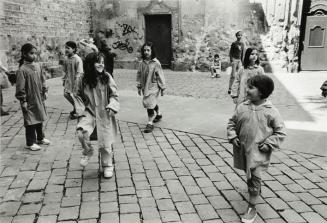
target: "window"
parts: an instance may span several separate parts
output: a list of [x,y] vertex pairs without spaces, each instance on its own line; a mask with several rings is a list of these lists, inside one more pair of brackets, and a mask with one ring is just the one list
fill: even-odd
[[324,45],[324,39],[325,29],[319,26],[317,26],[312,29],[310,29],[309,43],[309,47],[323,47]]

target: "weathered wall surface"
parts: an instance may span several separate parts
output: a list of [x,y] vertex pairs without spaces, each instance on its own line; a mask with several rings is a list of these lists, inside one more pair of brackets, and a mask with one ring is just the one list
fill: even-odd
[[58,66],[58,58],[63,49],[64,43],[69,40],[76,40],[88,37],[91,28],[90,7],[89,0],[7,0],[0,2],[0,58],[4,65],[8,65],[10,69],[17,70],[17,62],[20,58],[20,48],[25,42],[30,42],[36,45],[38,49],[38,61],[44,62],[47,67]]

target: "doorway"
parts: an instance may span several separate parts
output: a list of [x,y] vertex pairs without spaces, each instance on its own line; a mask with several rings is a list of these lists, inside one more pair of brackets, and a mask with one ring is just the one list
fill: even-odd
[[171,23],[172,19],[170,14],[162,14],[158,15],[145,15],[145,37],[146,41],[149,41],[153,43],[156,51],[156,57],[160,62],[163,68],[171,68],[172,55],[171,36]]

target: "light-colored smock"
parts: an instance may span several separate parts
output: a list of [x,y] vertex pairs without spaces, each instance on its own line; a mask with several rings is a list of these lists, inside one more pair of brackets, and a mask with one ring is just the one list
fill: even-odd
[[239,71],[238,71],[236,75],[233,83],[231,89],[231,97],[235,98],[236,97],[237,98],[237,102],[236,104],[238,105],[243,102],[247,100],[247,92],[246,94],[247,88],[247,83],[248,79],[256,75],[262,74],[261,75],[265,74],[263,68],[260,66],[256,65],[252,68],[247,68],[241,67]]
[[27,111],[25,112],[23,111],[24,122],[24,126],[37,124],[41,123],[47,119],[47,114],[44,102],[44,93],[46,92],[45,77],[43,73],[39,64],[35,63],[24,62],[17,72],[16,87],[16,92],[15,96],[21,103],[27,101]]
[[81,58],[76,54],[74,54],[74,55],[66,59],[63,65],[64,76],[63,78],[65,91],[70,93],[74,93],[74,90],[77,86],[82,76],[83,72],[83,63]]
[[118,98],[118,94],[117,87],[115,82],[109,73],[105,74],[109,76],[108,84],[104,85],[98,79],[98,85],[94,88],[90,88],[89,85],[84,85],[80,82],[78,89],[78,96],[82,98],[85,106],[84,108],[77,108],[78,111],[84,109],[84,112],[78,122],[77,129],[82,128],[83,130],[88,132],[88,135],[91,135],[96,125],[97,130],[98,144],[100,148],[107,148],[111,150],[111,146],[115,141],[117,134],[117,124],[115,116],[109,116],[109,112],[105,109],[107,108],[112,109],[116,114],[119,110],[120,106]]
[[[283,121],[277,109],[273,106],[271,102],[267,100],[264,104],[257,106],[253,105],[249,100],[240,104],[236,109],[232,117],[228,122],[227,131],[228,139],[231,143],[234,138],[238,137],[240,142],[240,147],[233,147],[234,167],[240,169],[245,170],[250,179],[251,169],[261,168],[263,170],[267,169],[269,163],[272,150],[278,149],[281,143],[284,139],[286,135]],[[266,153],[259,151],[258,146],[264,143],[268,145],[271,149],[271,151]]]
[[167,89],[166,88],[166,87],[164,75],[161,66],[160,62],[155,58],[153,60],[147,61],[143,60],[140,64],[137,73],[137,88],[141,89],[143,94],[143,104],[144,108],[150,109],[154,109],[154,108],[158,103],[158,98],[161,90]]

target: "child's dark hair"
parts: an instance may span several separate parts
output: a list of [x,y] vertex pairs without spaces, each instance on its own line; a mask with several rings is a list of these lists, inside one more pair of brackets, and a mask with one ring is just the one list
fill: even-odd
[[77,50],[77,44],[73,41],[69,41],[65,43],[65,46],[67,46],[73,49],[75,54]]
[[215,54],[214,57],[215,58],[219,58],[219,54]]
[[[258,49],[255,48],[248,48],[246,51],[244,58],[244,67],[245,69],[249,67],[248,66],[250,65],[250,56],[252,52],[253,51]],[[260,64],[260,60],[258,55],[256,62],[255,60],[255,64],[259,65]]]
[[151,48],[151,59],[153,59],[157,56],[156,55],[154,47],[154,44],[151,42],[145,42],[141,48],[141,55],[143,60],[146,59],[144,52],[145,45],[146,46],[147,46]]
[[19,66],[20,68],[23,64],[25,59],[24,57],[24,53],[25,54],[29,53],[32,49],[36,49],[36,48],[33,44],[29,43],[24,44],[21,48],[21,59],[19,61]]
[[237,31],[235,34],[236,37],[238,34],[242,34],[244,33],[240,30],[241,31]]
[[84,70],[83,83],[85,85],[89,85],[91,89],[92,88],[95,88],[97,84],[97,76],[101,77],[100,78],[100,82],[103,84],[107,84],[109,80],[109,74],[106,73],[105,69],[100,73],[96,70],[94,64],[100,62],[101,58],[105,59],[105,56],[101,53],[89,53],[85,58],[83,65]]
[[249,84],[247,85],[251,85],[255,87],[256,87],[261,94],[261,98],[264,99],[268,98],[272,93],[274,90],[274,83],[272,79],[267,75],[256,75],[248,79],[247,83]]

